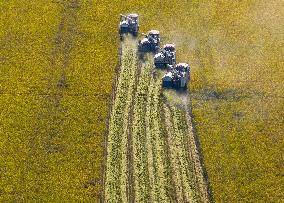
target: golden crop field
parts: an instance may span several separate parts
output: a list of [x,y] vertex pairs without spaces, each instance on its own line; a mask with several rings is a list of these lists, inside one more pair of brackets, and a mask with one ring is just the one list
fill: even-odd
[[203,159],[209,178],[214,200],[218,202],[280,202],[283,197],[283,143],[284,74],[283,65],[283,4],[282,0],[264,1],[221,1],[197,0],[160,1],[60,0],[54,1],[11,0],[0,2],[0,122],[0,202],[25,202],[36,201],[56,202],[64,200],[90,202],[98,202],[101,196],[104,155],[104,139],[107,129],[108,112],[111,102],[112,84],[118,59],[118,17],[120,13],[136,12],[140,14],[141,33],[153,28],[160,30],[163,42],[174,42],[177,46],[178,61],[187,61],[191,66],[192,77],[190,91],[195,127],[201,143]]
[[[115,44],[100,28],[100,24],[95,17],[104,18],[96,14],[96,10],[101,13],[94,2],[64,1],[27,1],[1,1],[0,5],[1,13],[1,46],[0,113],[0,202],[7,202],[13,201],[20,202],[38,201],[43,202],[57,202],[63,200],[91,202],[100,198],[103,156],[103,137],[105,133],[108,108],[112,89],[112,81],[117,60],[107,60],[110,52],[105,47]],[[111,39],[115,39],[115,32]]]

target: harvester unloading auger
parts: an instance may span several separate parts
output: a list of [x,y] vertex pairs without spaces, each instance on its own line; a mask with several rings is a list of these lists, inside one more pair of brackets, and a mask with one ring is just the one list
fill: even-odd
[[132,35],[136,36],[138,35],[139,27],[139,18],[138,14],[132,13],[134,14],[124,15],[120,15],[119,31],[121,38],[123,34],[127,33],[131,33]]

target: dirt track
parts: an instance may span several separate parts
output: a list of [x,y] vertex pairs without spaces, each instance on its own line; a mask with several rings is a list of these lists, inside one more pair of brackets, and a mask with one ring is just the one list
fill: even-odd
[[161,88],[160,81],[162,75],[162,71],[154,71],[153,66],[153,56],[149,55],[145,55],[143,60],[138,60],[137,53],[137,40],[127,36],[122,43],[121,67],[116,87],[115,96],[112,109],[109,128],[108,141],[105,182],[105,202],[210,202],[208,186],[204,179],[204,173],[200,160],[199,151],[196,145],[196,137],[194,137],[188,105],[189,101],[187,93],[177,94],[173,91],[168,90],[166,91]]

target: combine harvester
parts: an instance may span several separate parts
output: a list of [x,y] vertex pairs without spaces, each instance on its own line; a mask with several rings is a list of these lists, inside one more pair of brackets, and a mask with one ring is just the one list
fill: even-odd
[[167,44],[165,45],[164,45],[163,49],[161,49],[159,53],[157,53],[154,57],[154,63],[155,67],[160,68],[165,68],[169,65],[175,65],[176,61],[176,52],[175,45],[173,44]]
[[[176,65],[176,49],[174,44],[165,44],[163,48],[160,51],[160,34],[158,30],[152,30],[145,34],[143,32],[144,38],[138,42],[138,51],[142,53],[148,52],[152,52],[156,53],[154,57],[154,64],[156,68],[168,68],[168,72],[163,76],[162,81],[162,86],[164,87],[177,89],[182,88],[186,89],[188,83],[190,79],[190,68],[188,64],[184,63],[180,63]],[[123,34],[131,33],[134,37],[138,35],[139,27],[139,18],[138,14],[133,13],[128,15],[120,15],[119,33],[122,40]]]
[[186,63],[180,63],[174,66],[168,66],[170,67],[167,73],[163,76],[162,81],[162,83],[163,87],[170,88],[181,89],[179,88],[187,89],[187,85],[190,80],[190,68],[188,64]]
[[141,52],[157,52],[160,48],[160,36],[159,31],[155,30],[150,30],[148,34],[141,34],[145,36],[144,39],[140,40],[139,39],[138,46],[138,50]]
[[134,14],[124,15],[120,15],[119,32],[121,39],[123,34],[130,33],[134,36],[136,36],[138,35],[139,27],[139,23],[138,14],[132,13]]

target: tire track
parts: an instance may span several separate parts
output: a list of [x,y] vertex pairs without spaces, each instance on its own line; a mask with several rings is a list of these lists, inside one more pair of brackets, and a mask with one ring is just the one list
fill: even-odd
[[47,71],[49,74],[48,81],[49,89],[49,93],[43,96],[46,101],[46,106],[48,106],[50,115],[40,115],[40,117],[44,117],[50,120],[50,130],[49,134],[45,139],[45,144],[47,149],[53,151],[57,151],[58,147],[54,144],[54,140],[61,135],[60,127],[64,121],[57,119],[58,115],[62,112],[62,108],[60,103],[66,91],[67,86],[68,88],[66,73],[70,63],[70,55],[72,50],[74,46],[74,39],[76,34],[77,18],[77,14],[79,7],[80,2],[77,0],[69,0],[61,3],[62,14],[60,23],[54,39],[54,48],[52,51],[50,61],[50,66]]
[[191,156],[193,163],[194,174],[196,175],[196,180],[197,190],[199,195],[202,202],[213,202],[212,195],[207,177],[207,174],[205,169],[203,165],[202,164],[202,156],[200,152],[200,145],[198,139],[195,134],[194,132],[194,128],[192,122],[191,111],[188,106],[188,104],[185,104],[185,118],[186,124],[188,128],[189,135],[188,139],[189,143],[188,148],[190,150]]
[[167,193],[171,202],[178,202],[179,198],[178,197],[178,191],[177,191],[175,186],[176,186],[175,182],[176,178],[174,177],[175,171],[173,167],[174,165],[174,163],[171,156],[172,154],[170,149],[171,141],[171,137],[170,130],[172,125],[169,119],[167,118],[163,102],[162,101],[161,111],[162,127],[164,138],[164,147],[166,158],[165,163],[167,174]]
[[[32,151],[31,156],[37,153],[39,146],[42,145],[44,150],[51,153],[62,152],[62,145],[57,144],[56,138],[62,140],[62,127],[63,119],[59,117],[63,110],[62,111],[61,101],[67,91],[66,72],[70,62],[70,55],[73,48],[73,45],[76,32],[77,20],[77,14],[80,2],[76,0],[72,0],[61,3],[60,6],[62,11],[61,15],[61,19],[54,37],[53,48],[49,59],[50,65],[46,68],[47,75],[48,87],[45,94],[39,94],[39,96],[43,101],[43,106],[48,110],[39,112],[38,117],[39,124],[35,130],[37,132],[38,136],[31,139],[30,143]],[[48,159],[48,153],[44,159],[39,161],[48,168],[49,166],[45,163]]]
[[[128,185],[127,192],[128,202],[135,202],[135,190],[134,171],[134,165],[133,146],[133,128],[132,126],[134,118],[134,109],[135,105],[133,105],[135,101],[138,87],[137,83],[138,85],[139,78],[141,74],[141,70],[143,70],[143,67],[141,67],[141,64],[137,63],[137,67],[136,65],[137,70],[135,80],[134,87],[132,93],[133,100],[131,105],[128,120],[128,138],[127,136],[128,142],[127,154],[128,160]],[[134,39],[133,42],[136,46],[137,44],[135,40]],[[138,56],[134,59],[138,61]]]
[[[74,43],[78,21],[77,20],[81,2],[78,0],[69,0],[62,2],[58,2],[61,12],[59,17],[60,21],[58,25],[57,30],[53,39],[52,48],[49,59],[49,64],[46,68],[46,78],[43,79],[48,81],[47,82],[44,92],[38,94],[34,92],[17,93],[19,96],[24,94],[37,96],[42,102],[41,110],[37,116],[37,125],[34,131],[34,135],[30,138],[29,143],[30,151],[28,155],[27,165],[29,166],[29,172],[37,175],[36,178],[33,182],[31,191],[38,191],[36,193],[44,196],[51,191],[55,191],[58,182],[52,183],[50,181],[54,176],[51,174],[63,172],[58,167],[54,167],[51,162],[61,161],[56,156],[65,154],[66,152],[64,121],[63,115],[65,110],[61,103],[65,96],[69,94],[66,74],[71,62],[71,53],[74,47]],[[49,172],[44,174],[43,171]]]

